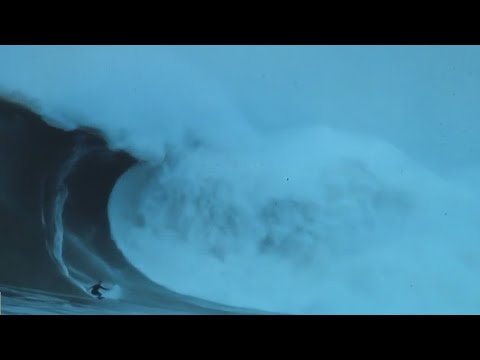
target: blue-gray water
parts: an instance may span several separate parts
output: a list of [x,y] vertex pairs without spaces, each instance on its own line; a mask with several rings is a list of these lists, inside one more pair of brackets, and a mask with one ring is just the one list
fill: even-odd
[[[470,46],[0,46],[0,174],[0,285],[4,313],[161,313],[170,314],[241,313],[373,314],[480,313],[480,288],[475,284],[480,272],[479,164],[480,106],[480,47]],[[105,281],[107,299],[98,302],[85,290],[97,280]]]

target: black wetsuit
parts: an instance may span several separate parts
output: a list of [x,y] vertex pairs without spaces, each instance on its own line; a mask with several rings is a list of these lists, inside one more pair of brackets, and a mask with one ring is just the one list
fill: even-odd
[[109,290],[103,287],[99,284],[95,284],[90,288],[91,290],[91,294],[97,296],[99,300],[100,299],[103,299],[102,295],[99,291],[99,289],[107,290]]

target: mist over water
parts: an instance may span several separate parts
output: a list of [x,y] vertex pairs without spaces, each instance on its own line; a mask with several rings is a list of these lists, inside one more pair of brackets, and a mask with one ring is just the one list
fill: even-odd
[[104,131],[112,148],[127,150],[142,161],[126,172],[117,182],[109,199],[108,212],[113,239],[128,261],[150,279],[178,293],[229,305],[283,313],[480,313],[480,288],[475,284],[480,273],[478,163],[480,125],[478,47],[301,47],[297,46],[167,47],[5,47],[0,47],[0,85],[3,95],[24,101],[55,124],[67,129],[88,125]]

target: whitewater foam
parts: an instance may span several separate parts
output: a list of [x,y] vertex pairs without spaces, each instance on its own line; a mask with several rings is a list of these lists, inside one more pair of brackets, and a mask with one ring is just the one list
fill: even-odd
[[[112,194],[109,211],[113,236],[131,262],[152,279],[176,291],[231,305],[258,308],[263,310],[298,313],[368,313],[457,311],[460,297],[446,296],[441,287],[453,287],[457,293],[463,280],[475,274],[463,268],[461,256],[473,250],[475,234],[480,229],[473,219],[457,215],[477,207],[467,192],[459,191],[443,179],[423,168],[384,142],[319,128],[289,136],[289,144],[273,146],[271,138],[261,149],[254,147],[237,154],[198,153],[189,155],[168,167],[159,167],[156,175],[145,185],[145,166],[140,165],[126,173],[117,183]],[[465,286],[463,297],[468,297],[469,311],[474,311],[479,292]],[[466,236],[461,245],[451,242],[459,228]],[[451,271],[450,277],[437,277],[447,266]],[[429,281],[441,282],[441,286],[430,287]],[[125,214],[128,202],[135,205]],[[138,194],[132,202],[132,190]],[[121,198],[129,193],[128,201]]]

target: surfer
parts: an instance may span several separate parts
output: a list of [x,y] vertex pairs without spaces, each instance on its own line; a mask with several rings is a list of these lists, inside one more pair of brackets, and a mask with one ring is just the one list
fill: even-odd
[[95,284],[88,289],[91,290],[91,294],[95,296],[97,296],[98,299],[103,299],[102,295],[99,290],[99,289],[108,290],[110,290],[101,286],[102,282],[103,281],[100,281],[96,284]]

